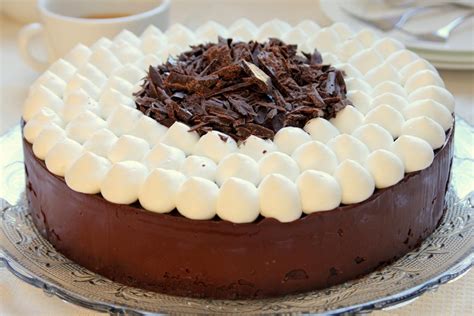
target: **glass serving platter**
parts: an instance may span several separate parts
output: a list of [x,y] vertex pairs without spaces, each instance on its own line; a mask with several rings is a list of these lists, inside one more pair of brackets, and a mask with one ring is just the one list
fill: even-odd
[[390,265],[358,279],[326,289],[296,295],[260,300],[218,300],[196,299],[165,295],[130,287],[111,281],[76,264],[57,252],[38,232],[32,223],[24,193],[25,179],[21,140],[21,130],[19,125],[0,138],[0,169],[2,173],[0,191],[0,265],[9,270],[20,279],[64,300],[81,306],[112,314],[129,315],[148,315],[158,313],[203,314],[227,314],[322,313],[333,314],[366,312],[377,309],[391,308],[410,302],[425,292],[456,279],[467,272],[474,263],[474,194],[473,190],[474,168],[474,152],[473,146],[474,128],[457,117],[455,133],[455,154],[450,184],[446,199],[447,212],[437,230],[416,249]]

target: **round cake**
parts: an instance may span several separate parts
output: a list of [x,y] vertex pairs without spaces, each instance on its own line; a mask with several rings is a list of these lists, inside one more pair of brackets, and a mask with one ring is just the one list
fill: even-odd
[[338,23],[324,29],[309,20],[293,26],[275,19],[258,27],[244,19],[226,28],[212,21],[192,31],[177,23],[163,33],[152,25],[139,37],[125,30],[111,40],[103,38],[89,47],[80,44],[55,63],[32,86],[23,111],[24,154],[27,179],[27,196],[35,225],[60,253],[91,270],[123,284],[172,295],[224,299],[250,299],[285,295],[329,287],[367,274],[407,253],[433,232],[444,213],[444,203],[453,155],[454,101],[434,67],[393,39],[380,37],[368,29],[354,33],[347,25]]

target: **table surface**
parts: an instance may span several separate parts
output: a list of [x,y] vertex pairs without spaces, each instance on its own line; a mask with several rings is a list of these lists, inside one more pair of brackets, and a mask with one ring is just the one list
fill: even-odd
[[[320,12],[317,0],[297,0],[300,5],[289,7],[285,0],[271,0],[272,10],[267,10],[270,0],[253,1],[249,0],[227,0],[223,1],[201,0],[199,6],[192,5],[190,0],[174,0],[171,9],[171,21],[183,23],[193,29],[210,18],[227,26],[239,17],[246,17],[258,24],[273,18],[279,18],[293,24],[303,19],[313,19],[321,25],[327,25],[331,21]],[[0,136],[19,122],[22,104],[26,96],[28,88],[38,75],[21,60],[16,45],[16,36],[22,25],[0,14]],[[5,269],[0,269],[0,315],[98,315],[100,314],[64,302],[55,297],[48,297],[41,290],[20,281]],[[472,315],[474,308],[474,271],[470,271],[461,279],[453,283],[441,286],[437,291],[427,293],[409,305],[389,311],[376,311],[373,315]],[[456,100],[456,114],[472,124],[474,123],[474,71],[450,71],[444,70],[439,72],[445,82],[447,89],[452,92]]]

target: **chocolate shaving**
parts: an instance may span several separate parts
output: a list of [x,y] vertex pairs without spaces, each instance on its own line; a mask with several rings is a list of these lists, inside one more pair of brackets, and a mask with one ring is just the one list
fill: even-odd
[[263,92],[269,93],[271,91],[272,85],[272,81],[270,77],[263,71],[254,64],[243,60],[243,64],[246,71],[252,78],[251,81],[255,83],[259,88]]
[[228,138],[227,136],[220,134],[219,133],[219,137],[223,142],[227,142]]
[[[286,126],[304,127],[307,121],[315,117],[332,118],[350,102],[346,97],[346,88],[343,72],[323,63],[321,55],[318,51],[297,55],[297,45],[288,45],[277,39],[273,38],[266,42],[235,42],[231,39],[219,38],[218,43],[203,44],[195,46],[175,58],[169,58],[164,64],[149,67],[147,76],[144,80],[141,90],[135,94],[137,108],[146,115],[169,127],[176,121],[180,121],[190,126],[191,130],[203,134],[212,130],[218,130],[237,140],[245,140],[248,136],[253,135],[266,139],[273,138],[277,131]],[[221,136],[222,141],[227,141],[227,136]]]

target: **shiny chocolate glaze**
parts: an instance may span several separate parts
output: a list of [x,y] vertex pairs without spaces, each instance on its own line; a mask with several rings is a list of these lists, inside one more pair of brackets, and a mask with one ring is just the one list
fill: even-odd
[[27,194],[34,222],[42,235],[50,241],[57,250],[72,260],[95,272],[121,283],[158,292],[184,296],[231,299],[269,297],[324,288],[361,276],[400,257],[415,247],[436,228],[444,212],[444,198],[447,187],[453,153],[452,136],[450,131],[446,144],[436,153],[434,161],[430,167],[422,171],[408,174],[401,182],[387,189],[379,190],[369,199],[359,204],[343,206],[331,211],[314,213],[289,223],[281,223],[271,217],[247,224],[234,224],[220,219],[201,221],[187,219],[175,214],[159,214],[146,211],[138,205],[119,205],[108,202],[99,195],[90,195],[78,193],[68,188],[63,179],[50,173],[42,161],[36,159],[29,144],[24,142],[25,163],[27,172]]

